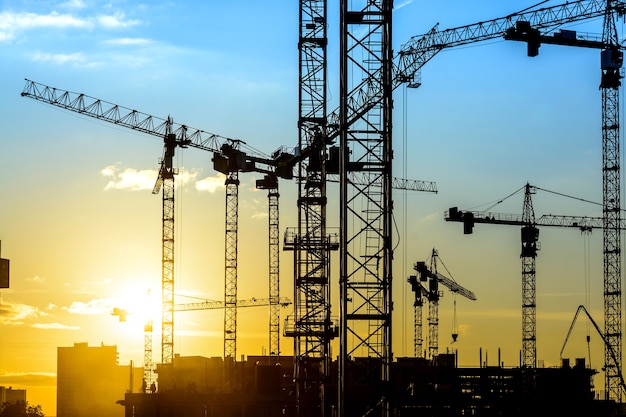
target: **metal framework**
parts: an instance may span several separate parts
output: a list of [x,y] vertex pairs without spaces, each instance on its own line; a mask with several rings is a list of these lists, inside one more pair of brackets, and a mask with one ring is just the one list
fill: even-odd
[[276,186],[268,190],[269,230],[269,255],[269,285],[270,307],[269,353],[270,357],[279,357],[281,352],[280,347],[280,281],[279,277],[280,243],[279,216],[279,197],[278,186],[276,182]]
[[[391,416],[392,405],[390,389],[392,356],[392,260],[393,254],[392,231],[392,83],[393,73],[392,50],[392,0],[354,1],[342,0],[340,12],[340,101],[339,127],[340,141],[340,321],[339,392],[339,416]],[[356,113],[353,101],[363,87],[366,82],[370,105]],[[359,397],[363,398],[361,389],[367,389],[368,395],[365,408],[359,408],[353,400]],[[350,173],[359,173],[367,179],[366,184],[355,184],[351,178]]]
[[237,253],[238,247],[238,189],[239,185],[238,172],[234,171],[229,173],[225,183],[226,189],[226,212],[225,235],[225,280],[224,315],[224,360],[236,361],[237,296]]
[[158,179],[152,193],[157,194],[162,186],[162,309],[161,316],[162,354],[162,364],[171,364],[173,359],[174,343],[174,261],[175,212],[174,195],[175,181],[174,177],[177,172],[173,166],[173,157],[176,144],[176,137],[171,131],[171,121],[168,119],[165,141],[164,154]]
[[280,257],[279,205],[278,178],[274,175],[266,175],[263,179],[257,180],[256,187],[260,189],[264,189],[268,190],[268,238],[269,292],[269,354],[270,358],[278,358],[280,354],[280,279],[279,275]]
[[[415,343],[414,350],[415,357],[422,357],[422,309],[424,298],[428,300],[429,304],[428,315],[429,333],[428,342],[428,359],[434,359],[438,354],[438,325],[439,317],[438,312],[439,300],[443,294],[439,291],[439,284],[441,284],[453,292],[471,300],[477,300],[473,292],[463,287],[455,281],[438,272],[438,251],[433,247],[430,259],[430,268],[427,267],[425,262],[415,262],[414,269],[419,275],[409,277],[407,281],[411,284],[412,290],[415,294],[415,306],[414,339]],[[428,288],[422,283],[423,282],[428,282]]]
[[299,135],[298,148],[305,151],[305,156],[299,160],[297,167],[298,201],[298,222],[296,230],[288,229],[285,238],[284,249],[294,251],[294,313],[285,326],[285,334],[294,338],[294,379],[296,383],[296,416],[325,416],[328,412],[326,385],[330,371],[330,343],[335,333],[330,314],[330,245],[326,227],[326,140],[327,40],[327,0],[301,0],[299,16]]
[[539,231],[536,225],[534,209],[532,205],[531,195],[536,191],[526,183],[522,215],[521,244],[522,277],[522,366],[530,368],[536,368],[536,259],[538,248],[537,244],[538,240]]
[[605,376],[606,398],[621,402],[623,398],[621,387],[622,342],[621,255],[620,228],[621,224],[620,185],[621,178],[620,155],[620,147],[619,89],[622,77],[620,73],[623,57],[617,36],[616,21],[618,14],[618,6],[623,8],[623,4],[619,5],[617,1],[607,0],[603,32],[603,41],[608,47],[602,51],[601,71],[602,111],[602,139],[603,209],[604,297],[604,332],[607,342],[605,349]]

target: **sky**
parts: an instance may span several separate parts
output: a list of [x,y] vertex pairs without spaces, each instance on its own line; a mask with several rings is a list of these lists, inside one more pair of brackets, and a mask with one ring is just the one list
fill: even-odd
[[[27,390],[28,403],[42,405],[45,415],[56,414],[56,348],[80,342],[118,346],[120,365],[143,362],[143,321],[154,312],[154,297],[160,296],[161,262],[161,197],[151,193],[162,151],[162,140],[21,97],[26,78],[61,89],[84,94],[227,137],[237,138],[266,153],[297,143],[298,81],[298,2],[282,0],[270,2],[228,1],[4,1],[0,1],[0,121],[2,128],[0,160],[0,256],[11,261],[11,288],[0,290],[0,385]],[[436,182],[438,193],[395,190],[394,324],[393,347],[395,357],[413,356],[413,295],[406,281],[416,261],[426,261],[435,247],[450,277],[476,294],[477,300],[456,299],[459,340],[451,342],[454,296],[445,291],[439,306],[439,351],[456,350],[460,366],[478,366],[481,356],[490,365],[518,366],[521,347],[521,285],[520,230],[512,226],[477,225],[472,235],[463,235],[461,224],[444,222],[444,212],[451,207],[521,214],[524,194],[508,196],[528,183],[541,189],[532,197],[536,215],[549,214],[601,216],[601,203],[602,199],[600,62],[599,51],[544,45],[538,57],[527,58],[525,44],[495,40],[440,52],[422,70],[422,86],[417,89],[398,88],[394,93],[394,176]],[[175,263],[176,303],[223,299],[225,206],[224,179],[212,169],[211,154],[192,149],[177,151]],[[560,352],[578,306],[584,304],[602,327],[602,232],[582,235],[577,229],[540,228],[541,249],[537,258],[537,360],[546,367],[559,364]],[[239,200],[238,298],[244,299],[268,297],[267,252],[258,245],[267,235],[267,194],[254,188],[258,175],[242,173]],[[437,22],[441,30],[500,17],[533,5],[529,1],[425,2],[408,0],[395,2],[393,42],[395,52],[412,36],[424,34]],[[223,352],[223,311],[177,312],[173,352],[182,355],[222,356]],[[237,355],[256,355],[268,351],[267,309],[256,307],[238,312]],[[563,357],[583,357],[600,370],[604,351],[599,336],[580,317]],[[338,2],[329,2],[329,111],[339,103]],[[296,225],[296,183],[280,180],[280,232]],[[292,253],[281,251],[281,296],[293,298]],[[329,185],[328,227],[338,227],[339,188]],[[596,20],[567,26],[573,30],[601,33],[602,21]],[[114,306],[130,310],[125,323],[110,314]],[[292,354],[292,340],[281,337],[281,353]],[[333,281],[336,298],[338,254],[332,255]],[[159,335],[155,333],[155,361],[159,361]],[[599,391],[604,384],[601,375],[594,380]]]

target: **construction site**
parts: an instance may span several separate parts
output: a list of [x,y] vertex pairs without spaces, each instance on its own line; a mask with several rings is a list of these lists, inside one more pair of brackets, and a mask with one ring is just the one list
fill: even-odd
[[[427,33],[408,39],[399,51],[392,50],[393,0],[341,1],[339,5],[323,0],[299,1],[298,144],[262,152],[236,140],[79,93],[27,79],[21,95],[78,115],[162,139],[163,152],[152,194],[161,194],[162,212],[160,320],[144,324],[143,388],[118,399],[127,417],[300,417],[517,416],[540,415],[579,416],[626,416],[623,404],[626,388],[622,372],[622,291],[621,234],[620,97],[623,51],[615,24],[626,15],[626,1],[578,0],[548,7],[535,6],[498,18],[446,29],[436,24]],[[597,50],[601,96],[602,129],[596,133],[602,149],[602,185],[602,216],[535,215],[532,198],[541,188],[528,182],[515,192],[524,195],[521,215],[448,207],[442,221],[460,223],[459,236],[493,224],[519,227],[521,272],[519,363],[506,367],[498,354],[480,352],[476,367],[459,366],[458,352],[439,346],[439,299],[445,292],[475,304],[481,296],[455,280],[442,262],[436,247],[427,259],[416,259],[409,277],[392,270],[397,237],[392,190],[438,193],[436,182],[395,177],[392,165],[397,133],[392,128],[394,93],[399,87],[421,87],[421,69],[441,51],[497,39],[526,45],[528,58],[538,56],[541,44]],[[560,358],[559,366],[540,367],[537,352],[536,258],[540,249],[539,228],[566,227],[585,233],[597,230],[602,232],[603,292],[603,318],[594,318],[582,304],[576,312],[570,333],[581,313],[593,326],[592,333],[602,339],[604,363],[596,370],[583,358]],[[173,156],[180,147],[210,152],[213,170],[225,176],[224,298],[216,303],[175,303],[175,191],[178,169]],[[261,274],[267,277],[268,298],[242,299],[238,294],[239,181],[250,173],[257,175],[256,188],[267,192],[267,234],[262,240],[270,268]],[[175,353],[175,316],[184,310],[223,309],[223,357],[183,356]],[[268,354],[242,356],[237,349],[237,316],[240,309],[253,306],[267,308]],[[399,309],[393,298],[392,285],[405,286],[412,295],[413,354],[401,356],[393,346],[392,315]],[[297,225],[281,228],[279,220],[279,183],[297,187]],[[339,49],[329,51],[328,12],[339,6]],[[294,292],[286,295],[280,288],[280,256],[293,257],[293,271],[288,271]],[[340,73],[339,108],[331,109],[327,80],[329,71]],[[602,20],[601,38],[574,31],[575,25],[594,19]],[[293,339],[293,355],[281,355],[281,338]],[[329,53],[339,55],[339,68],[330,68]],[[339,195],[328,194],[329,183],[338,184]],[[336,202],[339,213],[329,213],[328,201]],[[153,339],[153,326],[160,326],[160,340]],[[118,309],[113,312],[122,322],[127,312]],[[339,219],[338,226],[326,224],[330,216]],[[460,332],[454,327],[451,337],[455,342]]]

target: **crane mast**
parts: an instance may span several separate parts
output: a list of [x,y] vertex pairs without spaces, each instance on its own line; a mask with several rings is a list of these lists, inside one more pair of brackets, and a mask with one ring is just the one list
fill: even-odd
[[602,144],[603,204],[604,302],[604,333],[607,340],[605,348],[605,376],[606,398],[621,402],[623,398],[621,387],[622,348],[621,255],[620,228],[621,221],[620,184],[621,179],[620,154],[620,144],[619,91],[622,76],[620,72],[623,60],[623,56],[617,36],[616,21],[618,14],[623,14],[623,3],[612,0],[607,0],[603,31],[603,41],[607,47],[601,53],[602,128]]
[[[393,359],[392,340],[392,263],[393,253],[392,232],[392,83],[393,79],[392,42],[392,12],[393,4],[392,0],[350,1],[342,0],[340,4],[340,102],[338,131],[340,139],[340,317],[340,336],[338,412],[341,417],[366,415],[386,417],[391,415],[391,367]],[[362,409],[353,400],[361,396],[360,390],[367,379],[374,387]],[[371,105],[355,108],[352,98],[364,89]],[[351,179],[351,173],[358,173],[366,178],[366,185],[356,185]]]
[[326,227],[326,169],[327,151],[326,147],[327,67],[327,0],[300,0],[299,23],[299,116],[298,123],[299,135],[298,146],[305,154],[297,163],[298,206],[297,227],[286,232],[283,250],[292,250],[294,254],[294,313],[285,326],[285,335],[294,337],[294,374],[297,416],[323,417],[330,411],[327,401],[326,385],[330,371],[330,343],[336,332],[330,316],[330,252],[333,248]]

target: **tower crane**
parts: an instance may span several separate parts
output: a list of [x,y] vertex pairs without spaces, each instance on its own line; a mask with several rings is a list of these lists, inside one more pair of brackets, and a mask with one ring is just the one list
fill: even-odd
[[[385,417],[390,411],[389,395],[384,391],[391,367],[390,308],[392,304],[390,286],[391,270],[387,268],[391,252],[391,237],[388,218],[391,207],[388,196],[392,141],[391,128],[391,92],[400,85],[407,84],[410,88],[421,85],[420,69],[442,49],[502,37],[518,20],[529,22],[533,28],[546,32],[555,30],[564,24],[619,13],[624,9],[624,2],[614,1],[609,3],[599,0],[569,2],[556,6],[511,14],[504,17],[439,32],[437,24],[426,35],[411,38],[402,48],[392,64],[391,37],[392,17],[390,0],[378,0],[362,4],[343,1],[340,10],[341,101],[339,109],[329,114],[325,138],[327,142],[339,136],[341,168],[340,217],[342,225],[355,225],[354,230],[344,227],[340,244],[341,259],[340,272],[341,346],[339,370],[338,414],[343,416],[376,410]],[[350,395],[358,395],[355,380],[349,380],[350,358],[359,350],[368,352],[366,356],[379,358],[380,367],[371,370],[382,381],[379,394],[372,396],[371,404],[367,410],[346,411],[350,408]],[[360,170],[367,172],[369,186],[363,187],[350,182],[349,173]],[[347,335],[357,335],[355,345],[348,345]],[[614,135],[614,125],[606,124]],[[359,208],[366,206],[365,217]],[[359,306],[359,310],[353,310],[350,306]],[[354,387],[354,394],[346,392]],[[357,247],[357,242],[362,242],[363,247]]]
[[[171,365],[173,354],[174,310],[173,292],[174,287],[174,178],[176,171],[172,162],[176,147],[193,147],[213,153],[214,168],[226,175],[226,215],[224,323],[224,357],[235,361],[236,353],[237,246],[238,220],[238,172],[259,172],[271,177],[291,178],[292,174],[290,170],[282,168],[281,164],[286,156],[281,151],[272,159],[248,146],[244,142],[175,123],[169,116],[166,120],[85,95],[51,87],[27,79],[21,95],[58,107],[158,137],[164,138],[165,146],[159,174],[153,193],[163,189],[162,260],[162,363]],[[277,205],[270,205],[270,231],[277,229]],[[272,316],[276,323],[270,323],[271,334],[275,336],[279,318]],[[274,279],[278,266],[270,265],[270,276]],[[271,194],[277,197],[277,179],[273,187],[269,188]],[[277,303],[278,295],[272,294],[271,298]],[[277,261],[277,256],[271,256],[270,261]],[[272,290],[277,291],[276,286],[271,286]]]
[[524,187],[523,215],[516,215],[487,212],[462,211],[455,207],[450,208],[445,215],[445,221],[462,222],[465,234],[471,234],[476,223],[496,224],[521,226],[522,292],[522,365],[528,368],[536,368],[536,271],[535,264],[538,250],[539,226],[570,227],[577,228],[583,231],[590,231],[596,228],[603,228],[603,218],[582,216],[567,216],[545,215],[536,218],[531,197],[538,188],[527,183]]
[[[470,300],[476,300],[477,298],[473,292],[465,288],[452,279],[438,272],[438,252],[434,247],[431,254],[430,269],[423,260],[416,262],[413,268],[418,274],[410,276],[408,280],[415,294],[414,312],[415,316],[414,330],[415,332],[415,341],[414,352],[416,357],[420,357],[422,349],[421,342],[422,338],[421,315],[422,315],[421,308],[423,305],[423,298],[427,299],[429,303],[428,321],[429,327],[428,350],[430,359],[435,358],[438,354],[438,306],[441,295],[439,288],[440,283],[455,294],[459,294]],[[426,287],[425,282],[428,282],[428,288]]]

